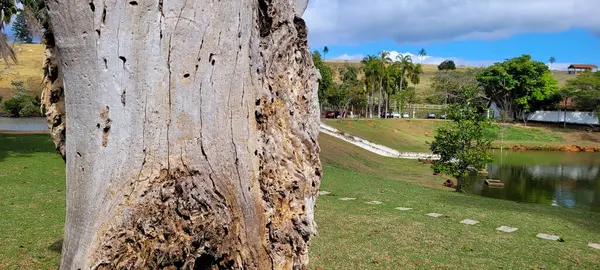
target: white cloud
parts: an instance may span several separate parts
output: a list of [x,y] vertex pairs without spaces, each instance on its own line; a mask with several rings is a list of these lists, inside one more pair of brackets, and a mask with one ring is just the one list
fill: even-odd
[[390,38],[399,43],[417,43],[438,40],[445,41],[467,39],[490,40],[508,37],[515,34],[530,32],[552,32],[565,30],[575,27],[587,28],[594,33],[600,33],[600,1],[594,0],[419,0],[311,0],[304,16],[309,28],[311,44],[347,45]]
[[352,55],[344,54],[337,57],[332,58],[333,60],[337,60],[354,61],[358,61],[362,60],[365,56],[361,54]]

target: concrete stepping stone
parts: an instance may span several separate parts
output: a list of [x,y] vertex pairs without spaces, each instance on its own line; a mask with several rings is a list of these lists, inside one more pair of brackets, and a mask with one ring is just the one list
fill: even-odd
[[510,233],[514,232],[518,230],[518,228],[516,228],[508,226],[501,226],[497,228],[496,229],[496,230],[504,232]]
[[343,197],[343,198],[338,199],[342,201],[347,201],[356,200],[356,198],[347,197]]
[[318,195],[327,195],[331,194],[331,192],[325,191],[320,191],[319,190]]
[[540,233],[535,236],[538,238],[545,239],[547,240],[556,241],[560,239],[560,236],[547,234],[543,233]]
[[376,205],[383,204],[383,202],[379,201],[368,201],[370,202],[366,202],[366,204]]
[[425,215],[432,217],[437,217],[435,218],[440,217],[442,216],[442,214],[436,213],[435,213],[429,213]]
[[394,209],[396,209],[402,211],[408,211],[413,209],[411,208],[402,207],[398,207]]
[[465,219],[466,220],[462,220],[460,223],[468,225],[474,225],[478,223],[479,223],[479,222],[475,220]]
[[596,249],[600,249],[600,244],[590,242],[589,244],[588,242],[588,247],[591,247]]

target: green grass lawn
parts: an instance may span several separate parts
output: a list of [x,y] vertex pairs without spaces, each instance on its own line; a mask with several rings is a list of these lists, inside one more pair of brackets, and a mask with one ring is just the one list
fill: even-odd
[[[429,152],[429,147],[426,142],[430,142],[434,139],[436,128],[450,124],[451,121],[418,119],[384,119],[352,120],[322,119],[323,123],[356,136],[402,151]],[[547,147],[558,147],[568,145],[574,145],[600,147],[600,133],[577,130],[531,126],[527,127],[519,125],[507,124],[504,129],[504,140],[501,139],[502,129],[498,124],[488,130],[487,134],[490,139],[494,139],[493,145],[497,147],[501,146],[510,147],[517,145]]]
[[[587,247],[588,242],[600,241],[600,214],[572,209],[564,209],[543,205],[520,203],[455,193],[441,187],[441,178],[432,176],[428,166],[415,161],[380,158],[376,159],[369,153],[323,134],[318,138],[323,150],[324,175],[321,190],[331,191],[331,195],[320,196],[317,203],[316,218],[319,225],[319,236],[315,238],[311,247],[312,269],[401,269],[410,268],[433,269],[566,269],[570,268],[595,269],[600,263],[600,251]],[[536,233],[553,233],[561,236],[566,242],[556,242],[535,238]],[[501,225],[519,227],[518,231],[510,234],[494,231]],[[462,219],[474,219],[482,222],[474,226],[459,224]],[[442,213],[445,217],[435,218],[425,216],[429,212]],[[372,200],[383,201],[384,205],[370,205],[363,203]],[[395,210],[396,206],[414,208],[407,212]],[[356,201],[339,201],[340,197],[355,197]],[[357,165],[361,159],[372,162],[366,166]]]
[[65,177],[64,162],[56,153],[49,135],[0,135],[0,230],[2,237],[0,237],[0,269],[55,269],[59,266],[60,245],[58,241],[62,239],[65,216]]
[[[444,177],[432,175],[429,166],[415,161],[380,157],[326,135],[321,135],[319,141],[321,145],[324,174],[321,189],[333,192],[318,198],[316,210],[319,234],[311,243],[311,269],[403,269],[407,268],[486,269],[496,268],[513,269],[563,269],[568,268],[595,269],[600,263],[600,251],[586,246],[588,242],[600,242],[600,214],[581,210],[512,202],[455,193],[441,187]],[[0,233],[0,269],[57,269],[60,258],[60,241],[63,232],[65,205],[64,163],[55,152],[48,135],[0,135]],[[540,232],[559,234],[566,242],[556,242],[534,238]],[[520,228],[517,232],[509,234],[494,231],[501,224]],[[473,226],[459,224],[460,220],[467,218],[478,220],[480,224]],[[438,212],[446,216],[438,218],[426,217],[427,212]],[[383,205],[368,205],[363,202],[373,200],[384,201]],[[413,207],[413,211],[401,212],[394,207]],[[356,201],[339,201],[340,197],[356,197]]]

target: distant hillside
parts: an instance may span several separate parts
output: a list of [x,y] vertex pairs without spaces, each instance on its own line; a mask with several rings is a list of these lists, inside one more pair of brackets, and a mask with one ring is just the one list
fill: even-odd
[[6,66],[4,62],[0,63],[0,97],[5,98],[11,97],[13,89],[11,85],[11,81],[23,81],[28,89],[40,91],[43,77],[42,63],[43,65],[44,46],[40,44],[25,44],[23,45],[15,45],[14,49],[16,52],[19,63],[17,64],[10,63],[10,66]]
[[[418,95],[423,98],[428,96],[432,93],[431,86],[431,81],[437,71],[437,65],[425,64],[424,63],[423,68],[424,74],[421,75],[421,83],[416,86],[417,94]],[[341,82],[340,75],[341,71],[343,71],[345,67],[349,66],[353,66],[359,69],[359,80],[365,75],[362,72],[362,65],[360,61],[352,61],[330,60],[325,60],[325,63],[332,67],[334,74],[334,81]],[[567,80],[575,76],[564,71],[553,71],[553,76],[558,82],[559,86],[563,86]],[[457,66],[457,69],[477,68],[475,67],[461,66]]]

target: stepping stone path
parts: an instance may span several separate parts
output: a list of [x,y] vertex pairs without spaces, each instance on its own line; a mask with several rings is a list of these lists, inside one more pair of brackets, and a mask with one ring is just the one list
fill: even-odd
[[327,195],[331,194],[331,192],[325,191],[320,191],[319,190],[318,195]]
[[498,228],[496,228],[496,230],[504,232],[510,233],[514,232],[518,230],[518,228],[511,227],[507,226],[502,226]]
[[345,198],[341,198],[338,200],[347,201],[356,200],[356,198],[344,197]]
[[459,223],[470,225],[474,225],[478,223],[479,223],[479,222],[475,220],[466,219],[464,220],[463,220]]
[[442,216],[442,214],[436,213],[429,213],[425,215],[432,217],[437,217],[435,218]]
[[379,201],[368,201],[370,202],[366,202],[366,204],[376,205],[383,204],[383,202]]
[[394,209],[396,209],[402,211],[407,211],[412,210],[412,208],[398,207]]
[[556,241],[560,239],[560,236],[555,235],[551,235],[543,233],[540,233],[535,236],[538,238],[545,239],[547,240]]
[[588,243],[588,247],[591,247],[596,249],[600,249],[600,244],[594,243],[590,243],[592,242]]

